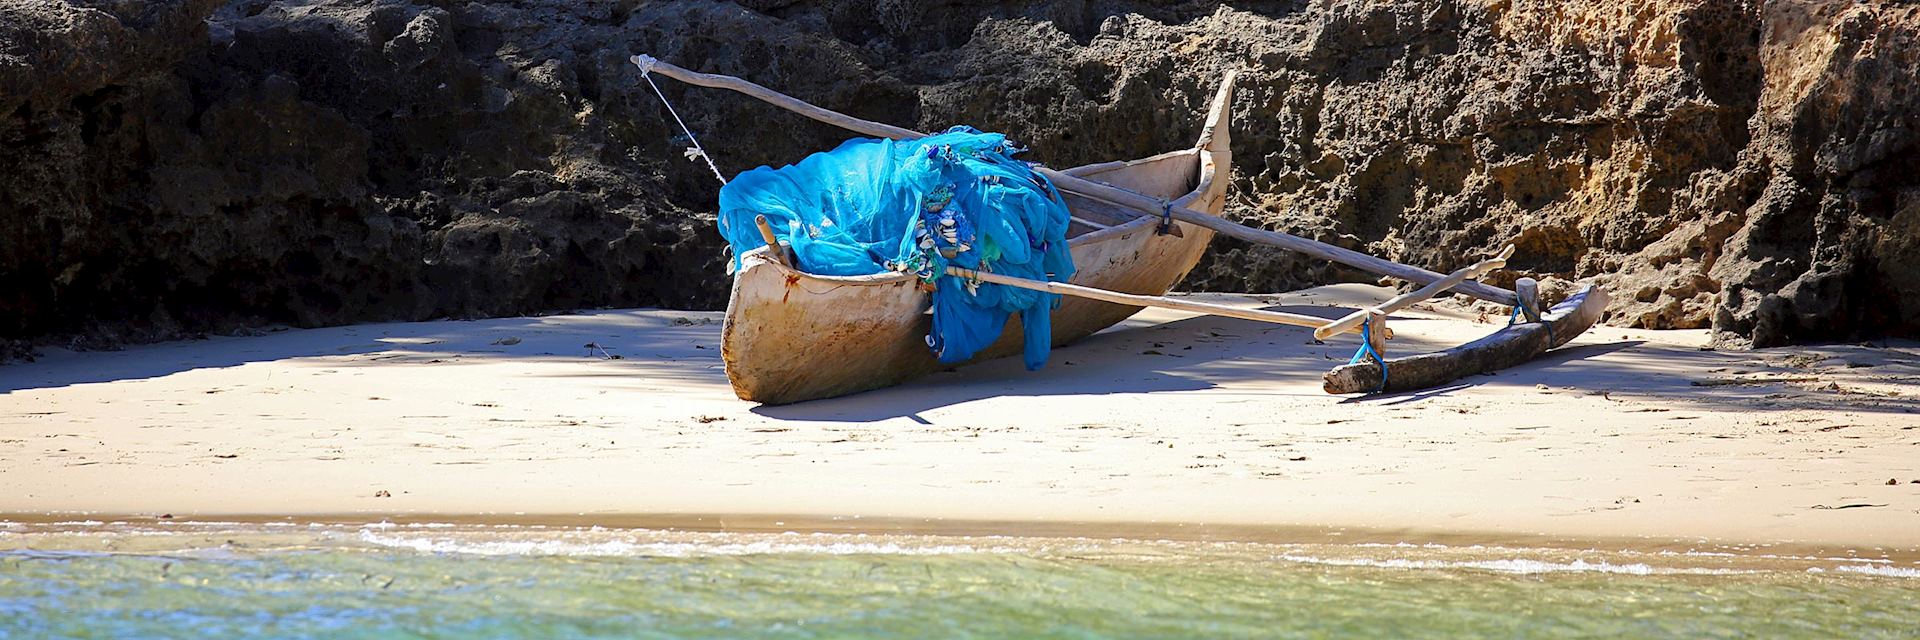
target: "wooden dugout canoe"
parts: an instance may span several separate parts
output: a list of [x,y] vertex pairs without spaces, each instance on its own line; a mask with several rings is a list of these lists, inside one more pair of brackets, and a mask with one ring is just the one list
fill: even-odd
[[[734,279],[723,331],[722,354],[729,380],[739,398],[766,404],[783,404],[844,395],[898,384],[943,368],[924,342],[931,325],[929,294],[918,289],[912,275],[819,276],[798,271],[769,258],[767,247],[745,253]],[[1201,257],[1214,231],[1177,221],[1178,234],[1158,234],[1159,219],[1139,217],[1111,204],[1063,193],[1074,220],[1068,235],[1076,271],[1070,283],[1129,293],[1160,295],[1182,280]],[[1066,170],[1072,176],[1114,185],[1217,216],[1224,204],[1231,165],[1229,122],[1233,79],[1229,76],[1215,95],[1196,147],[1131,161],[1099,163]],[[1053,344],[1059,347],[1118,323],[1142,308],[1067,296],[1053,313]],[[1023,335],[1017,316],[1010,320],[1000,339],[972,360],[976,361],[1018,354]]]

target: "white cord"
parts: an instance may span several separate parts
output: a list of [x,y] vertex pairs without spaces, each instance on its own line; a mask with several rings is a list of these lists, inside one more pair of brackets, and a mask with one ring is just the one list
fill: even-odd
[[653,81],[650,74],[658,61],[652,57],[647,55],[634,55],[629,60],[638,67],[644,78],[669,111],[693,145],[688,154],[690,160],[695,155],[706,162],[718,180],[724,185],[728,182],[717,166],[701,145],[667,98]]

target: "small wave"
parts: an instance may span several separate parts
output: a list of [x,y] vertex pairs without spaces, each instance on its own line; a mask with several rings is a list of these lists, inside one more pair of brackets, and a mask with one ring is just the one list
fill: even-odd
[[1434,543],[1424,543],[1397,542],[1393,543],[1359,543],[1351,545],[1358,548],[1388,548],[1411,549],[1452,549],[1449,545]]
[[48,550],[22,549],[0,551],[0,558],[4,558],[24,560],[61,560],[84,559],[112,557],[112,553],[104,552],[69,550]]
[[363,529],[450,529],[459,527],[460,525],[449,523],[426,522],[404,523],[395,523],[387,521],[359,525]]
[[1823,561],[1861,563],[1890,563],[1894,560],[1880,558],[1871,558],[1782,554],[1691,551],[1681,552],[1663,551],[1658,554],[1664,556],[1710,557],[1803,561]]
[[1405,569],[1440,570],[1478,570],[1525,575],[1534,574],[1575,572],[1638,575],[1727,575],[1753,573],[1741,570],[1689,567],[1657,567],[1641,563],[1617,564],[1603,561],[1591,562],[1577,559],[1570,562],[1555,562],[1517,558],[1482,560],[1432,560],[1349,558],[1324,558],[1311,556],[1281,555],[1278,559],[1305,564]]
[[1887,577],[1912,578],[1920,578],[1920,568],[1913,568],[1870,565],[1843,565],[1835,568],[1839,571]]
[[525,540],[467,539],[386,535],[363,530],[358,539],[368,544],[427,553],[493,556],[595,556],[618,557],[692,557],[791,554],[848,555],[935,555],[1024,553],[1032,550],[1010,547],[943,544],[922,545],[881,542],[759,540],[742,541]]

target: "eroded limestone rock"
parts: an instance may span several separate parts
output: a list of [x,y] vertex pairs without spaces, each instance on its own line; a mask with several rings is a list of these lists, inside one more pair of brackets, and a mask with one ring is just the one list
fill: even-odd
[[[1713,326],[1730,342],[1765,344],[1920,331],[1920,96],[1920,8],[1880,2],[1398,0],[1283,2],[740,1],[526,0],[506,4],[398,0],[0,0],[0,335],[0,339],[98,346],[254,326],[513,314],[610,305],[720,306],[727,287],[710,172],[682,156],[688,142],[626,57],[644,51],[693,69],[738,75],[857,116],[931,130],[962,123],[1009,132],[1054,167],[1146,155],[1191,144],[1204,104],[1225,68],[1243,70],[1235,102],[1235,218],[1447,272],[1514,242],[1520,250],[1496,283],[1527,274],[1550,282],[1595,279],[1617,289],[1610,322],[1652,328]],[[736,95],[661,81],[661,87],[728,174],[830,148],[848,135]],[[1185,284],[1190,288],[1273,290],[1372,277],[1336,266],[1222,238]]]

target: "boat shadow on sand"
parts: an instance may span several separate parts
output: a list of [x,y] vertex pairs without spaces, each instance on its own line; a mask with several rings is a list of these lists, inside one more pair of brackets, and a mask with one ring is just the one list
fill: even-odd
[[[1159,323],[1137,317],[1069,345],[1055,348],[1045,368],[1028,372],[1017,356],[948,369],[902,385],[841,397],[751,409],[756,414],[783,420],[872,422],[904,417],[924,423],[921,412],[996,397],[1174,393],[1234,388],[1251,395],[1325,395],[1317,389],[1319,374],[1332,365],[1328,358],[1339,346],[1312,347],[1310,330],[1223,317],[1204,316]],[[1274,381],[1310,378],[1314,385],[1274,387]],[[1334,317],[1338,310],[1322,307],[1301,307],[1305,312]]]
[[[1016,357],[955,368],[903,385],[849,396],[781,406],[751,406],[751,413],[786,421],[875,422],[898,418],[928,422],[922,413],[996,397],[1207,393],[1208,398],[1258,402],[1261,398],[1324,399],[1329,402],[1405,404],[1480,389],[1548,388],[1592,394],[1661,395],[1739,411],[1785,411],[1813,402],[1841,402],[1855,412],[1920,413],[1920,397],[1858,392],[1856,382],[1920,380],[1920,355],[1904,342],[1889,349],[1841,344],[1756,352],[1708,351],[1666,342],[1594,335],[1520,366],[1428,390],[1375,396],[1329,397],[1321,389],[1321,374],[1350,358],[1356,342],[1350,335],[1319,343],[1304,329],[1229,318],[1148,312],[1073,344],[1055,349],[1045,369],[1027,372]],[[349,370],[390,366],[429,375],[445,368],[510,362],[540,365],[509,374],[576,380],[614,394],[660,394],[722,404],[735,403],[720,357],[720,313],[659,310],[609,310],[557,316],[360,325],[138,346],[115,352],[51,352],[38,362],[0,366],[0,396],[27,390],[164,378],[190,372],[271,363],[281,368]],[[1433,352],[1497,330],[1499,323],[1474,324],[1461,319],[1412,316],[1393,320],[1400,336],[1390,346],[1398,354]],[[1827,383],[1696,385],[1731,376],[1821,377],[1838,381],[1832,390]],[[1346,313],[1343,307],[1299,304],[1267,307],[1332,318]],[[1792,368],[1765,364],[1791,358],[1827,361],[1823,367]]]
[[[1796,408],[1795,398],[1847,403],[1850,411],[1920,413],[1920,399],[1881,395],[1867,402],[1777,384],[1699,385],[1737,370],[1774,376],[1791,372],[1758,363],[1770,354],[1708,350],[1635,338],[1607,339],[1592,335],[1514,368],[1467,377],[1439,387],[1407,392],[1334,398],[1321,391],[1322,373],[1350,359],[1357,342],[1349,336],[1321,342],[1313,340],[1310,330],[1228,318],[1205,316],[1161,322],[1133,320],[1054,351],[1048,365],[1040,371],[1025,371],[1018,358],[1006,358],[942,372],[915,382],[846,397],[751,409],[755,414],[787,421],[874,422],[903,417],[925,423],[922,412],[995,397],[1208,392],[1210,397],[1245,399],[1315,396],[1340,403],[1414,403],[1477,389],[1545,388],[1606,396],[1669,396],[1740,411],[1784,411]],[[1462,343],[1460,318],[1396,317],[1397,337],[1390,348],[1401,355],[1439,351]],[[1337,306],[1287,305],[1266,308],[1333,318],[1348,311]],[[1469,324],[1467,340],[1496,331],[1500,323]]]

